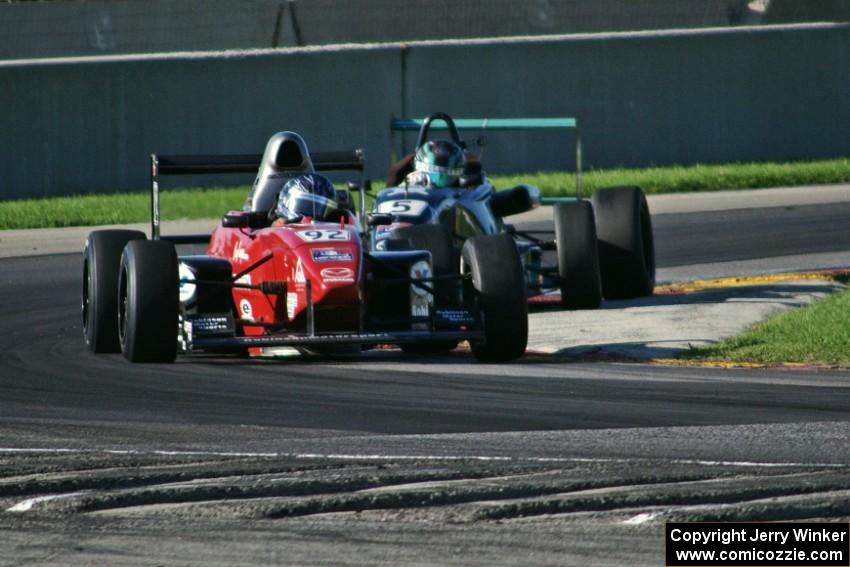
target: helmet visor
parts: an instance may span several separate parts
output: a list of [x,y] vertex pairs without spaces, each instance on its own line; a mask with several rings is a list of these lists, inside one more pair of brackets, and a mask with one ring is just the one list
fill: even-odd
[[327,220],[339,210],[335,201],[326,197],[303,191],[293,187],[279,202],[276,212],[279,216],[292,220],[302,217],[308,217],[320,220]]
[[418,171],[426,174],[429,178],[432,185],[439,187],[444,187],[456,185],[460,177],[463,173],[463,167],[453,167],[443,166],[421,162],[417,162],[415,169]]

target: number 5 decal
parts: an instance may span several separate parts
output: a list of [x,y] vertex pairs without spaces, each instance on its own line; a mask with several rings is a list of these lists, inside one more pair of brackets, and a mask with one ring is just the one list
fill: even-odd
[[385,201],[378,205],[377,213],[387,213],[402,216],[418,216],[424,211],[427,206],[427,202],[420,200],[414,200],[405,199],[401,200]]

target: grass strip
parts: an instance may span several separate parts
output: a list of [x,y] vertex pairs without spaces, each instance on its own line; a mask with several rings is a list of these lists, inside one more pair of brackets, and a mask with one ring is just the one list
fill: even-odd
[[[654,167],[637,169],[622,169],[592,170],[585,172],[583,179],[585,191],[589,194],[600,188],[621,185],[637,185],[649,194],[731,190],[841,183],[850,181],[850,157],[828,160],[777,163],[773,162],[739,163],[707,165]],[[539,172],[528,174],[491,176],[498,187],[507,187],[521,183],[526,183],[537,186],[545,196],[571,195],[575,190],[575,175],[571,172]]]
[[[638,185],[648,193],[667,193],[743,189],[850,182],[850,157],[827,160],[781,163],[772,162],[660,167],[637,169],[592,170],[584,173],[586,195],[601,187],[621,185]],[[149,192],[106,194],[0,201],[0,229],[40,228],[145,222],[150,220]],[[216,218],[229,209],[240,209],[249,191],[247,186],[208,189],[192,188],[175,190],[167,189],[162,192],[161,212],[163,220]],[[574,194],[575,177],[573,172],[538,172],[509,175],[492,175],[491,179],[495,187],[503,189],[523,182],[538,186],[545,197]],[[374,188],[379,189],[383,185],[376,181]]]
[[[0,229],[42,228],[150,222],[150,194],[146,192],[98,195],[88,195],[7,201],[0,202]],[[218,218],[229,209],[241,209],[249,190],[249,185],[210,189],[190,189],[166,190],[161,193],[161,218],[165,220]]]
[[792,363],[811,365],[833,365],[850,366],[850,290],[843,290],[806,307],[782,313],[756,325],[742,334],[722,341],[714,345],[693,349],[682,355],[681,359],[694,361],[773,364]]

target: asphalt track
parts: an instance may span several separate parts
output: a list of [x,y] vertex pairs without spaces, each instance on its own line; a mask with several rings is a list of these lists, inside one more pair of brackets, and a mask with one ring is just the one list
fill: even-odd
[[[850,382],[846,371],[693,369],[624,364],[584,363],[534,356],[502,366],[476,364],[465,354],[410,359],[391,351],[372,353],[357,360],[248,360],[195,356],[171,365],[130,365],[118,356],[91,356],[83,345],[79,319],[80,255],[0,258],[0,434],[0,565],[45,564],[177,565],[342,564],[471,565],[660,564],[664,520],[850,518],[850,445]],[[665,214],[654,217],[659,265],[667,271],[698,266],[739,266],[768,257],[790,270],[798,257],[834,262],[850,255],[850,204],[820,205]]]

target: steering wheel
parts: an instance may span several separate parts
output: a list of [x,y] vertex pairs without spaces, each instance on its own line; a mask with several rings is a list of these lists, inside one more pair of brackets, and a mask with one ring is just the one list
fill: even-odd
[[451,141],[464,149],[465,145],[459,136],[458,131],[453,120],[448,114],[441,112],[437,112],[426,117],[420,129],[416,144],[416,148],[420,148],[427,141],[431,123],[435,120],[442,120],[447,125]]

